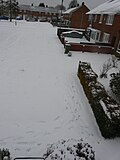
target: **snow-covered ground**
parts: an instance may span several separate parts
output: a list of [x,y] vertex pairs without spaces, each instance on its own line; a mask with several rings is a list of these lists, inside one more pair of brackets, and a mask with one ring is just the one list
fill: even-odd
[[18,156],[40,156],[46,151],[46,145],[56,142],[61,139],[70,139],[68,138],[82,139],[90,144],[95,152],[96,156],[96,160],[119,160],[120,156],[120,137],[112,140],[105,140],[100,133],[93,114],[79,81],[77,74],[79,60],[89,62],[91,62],[94,71],[99,73],[101,65],[108,59],[110,58],[110,55],[95,54],[89,53],[73,52],[71,58],[64,54],[64,49],[56,35],[56,28],[53,28],[49,23],[38,23],[19,21],[16,27],[14,23],[0,21],[0,26],[0,148],[9,148],[13,157]]

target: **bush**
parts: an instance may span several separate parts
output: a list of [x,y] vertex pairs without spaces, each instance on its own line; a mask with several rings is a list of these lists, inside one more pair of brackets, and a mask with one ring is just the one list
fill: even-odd
[[4,160],[4,159],[6,156],[8,160],[10,160],[10,151],[6,148],[7,149],[2,148],[4,149],[0,149],[0,160]]
[[107,62],[104,63],[101,70],[100,71],[100,78],[107,78],[107,72],[112,68],[117,68],[118,66],[118,62],[117,64],[118,61],[116,57],[117,56],[112,55],[112,58],[109,58]]
[[67,140],[61,140],[56,143],[53,144],[48,147],[46,152],[43,157],[45,157],[46,160],[53,160],[57,159],[58,160],[78,160],[76,159],[85,160],[95,160],[95,154],[92,148],[88,143],[84,143],[82,139],[78,140],[74,139],[69,139]]
[[119,96],[120,96],[120,72],[118,73],[115,74],[115,73],[111,75],[112,79],[111,77],[110,83],[110,87],[113,93]]
[[112,68],[112,64],[110,59],[109,58],[108,62],[103,64],[102,69],[100,72],[102,72],[100,74],[100,78],[107,78],[107,72],[110,71],[108,70]]

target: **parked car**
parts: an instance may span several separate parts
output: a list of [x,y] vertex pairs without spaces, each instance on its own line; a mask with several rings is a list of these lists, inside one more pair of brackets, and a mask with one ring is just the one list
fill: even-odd
[[0,20],[8,20],[10,18],[7,16],[2,15],[1,17],[0,15]]
[[23,20],[23,17],[22,16],[18,16],[17,15],[16,20]]

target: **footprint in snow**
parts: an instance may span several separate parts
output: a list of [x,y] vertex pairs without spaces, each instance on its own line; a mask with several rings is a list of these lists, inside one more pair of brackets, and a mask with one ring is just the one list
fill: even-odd
[[46,123],[46,121],[38,121],[38,123]]
[[69,130],[73,129],[73,126],[72,126],[68,128]]
[[30,134],[34,133],[34,131],[28,131],[25,133]]
[[0,145],[6,145],[6,142],[0,142]]
[[61,127],[56,127],[53,129],[57,130],[62,128]]
[[17,151],[20,151],[20,148],[16,148],[13,150]]
[[17,144],[22,145],[27,145],[29,143],[27,142],[17,142]]
[[19,71],[23,72],[26,70],[22,69]]
[[61,117],[59,116],[57,116],[54,120],[56,121],[57,120]]
[[66,111],[68,108],[69,107],[66,107]]
[[36,144],[39,146],[42,144],[40,143]]
[[43,135],[47,136],[51,134],[50,132],[47,132]]
[[32,149],[30,148],[26,149],[26,151],[28,152]]

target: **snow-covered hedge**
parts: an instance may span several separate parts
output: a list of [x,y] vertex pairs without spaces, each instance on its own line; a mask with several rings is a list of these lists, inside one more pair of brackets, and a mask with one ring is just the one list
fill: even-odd
[[105,138],[109,138],[113,137],[120,136],[120,106],[117,102],[107,95],[107,93],[103,85],[97,81],[97,77],[98,77],[89,64],[85,62],[79,62],[78,72],[78,76],[83,87],[86,95],[88,99],[93,111],[97,122],[100,129],[101,133]]
[[60,160],[95,160],[95,155],[94,151],[93,151],[91,146],[87,143],[84,143],[82,139],[81,140],[69,139],[69,140],[65,141],[67,140],[62,140],[54,144],[50,145],[47,149],[46,153],[44,155],[45,159],[48,160],[57,160],[55,159]]
[[5,160],[10,160],[10,151],[6,148],[7,149],[2,148],[4,149],[0,149],[0,160],[4,160],[7,159]]

